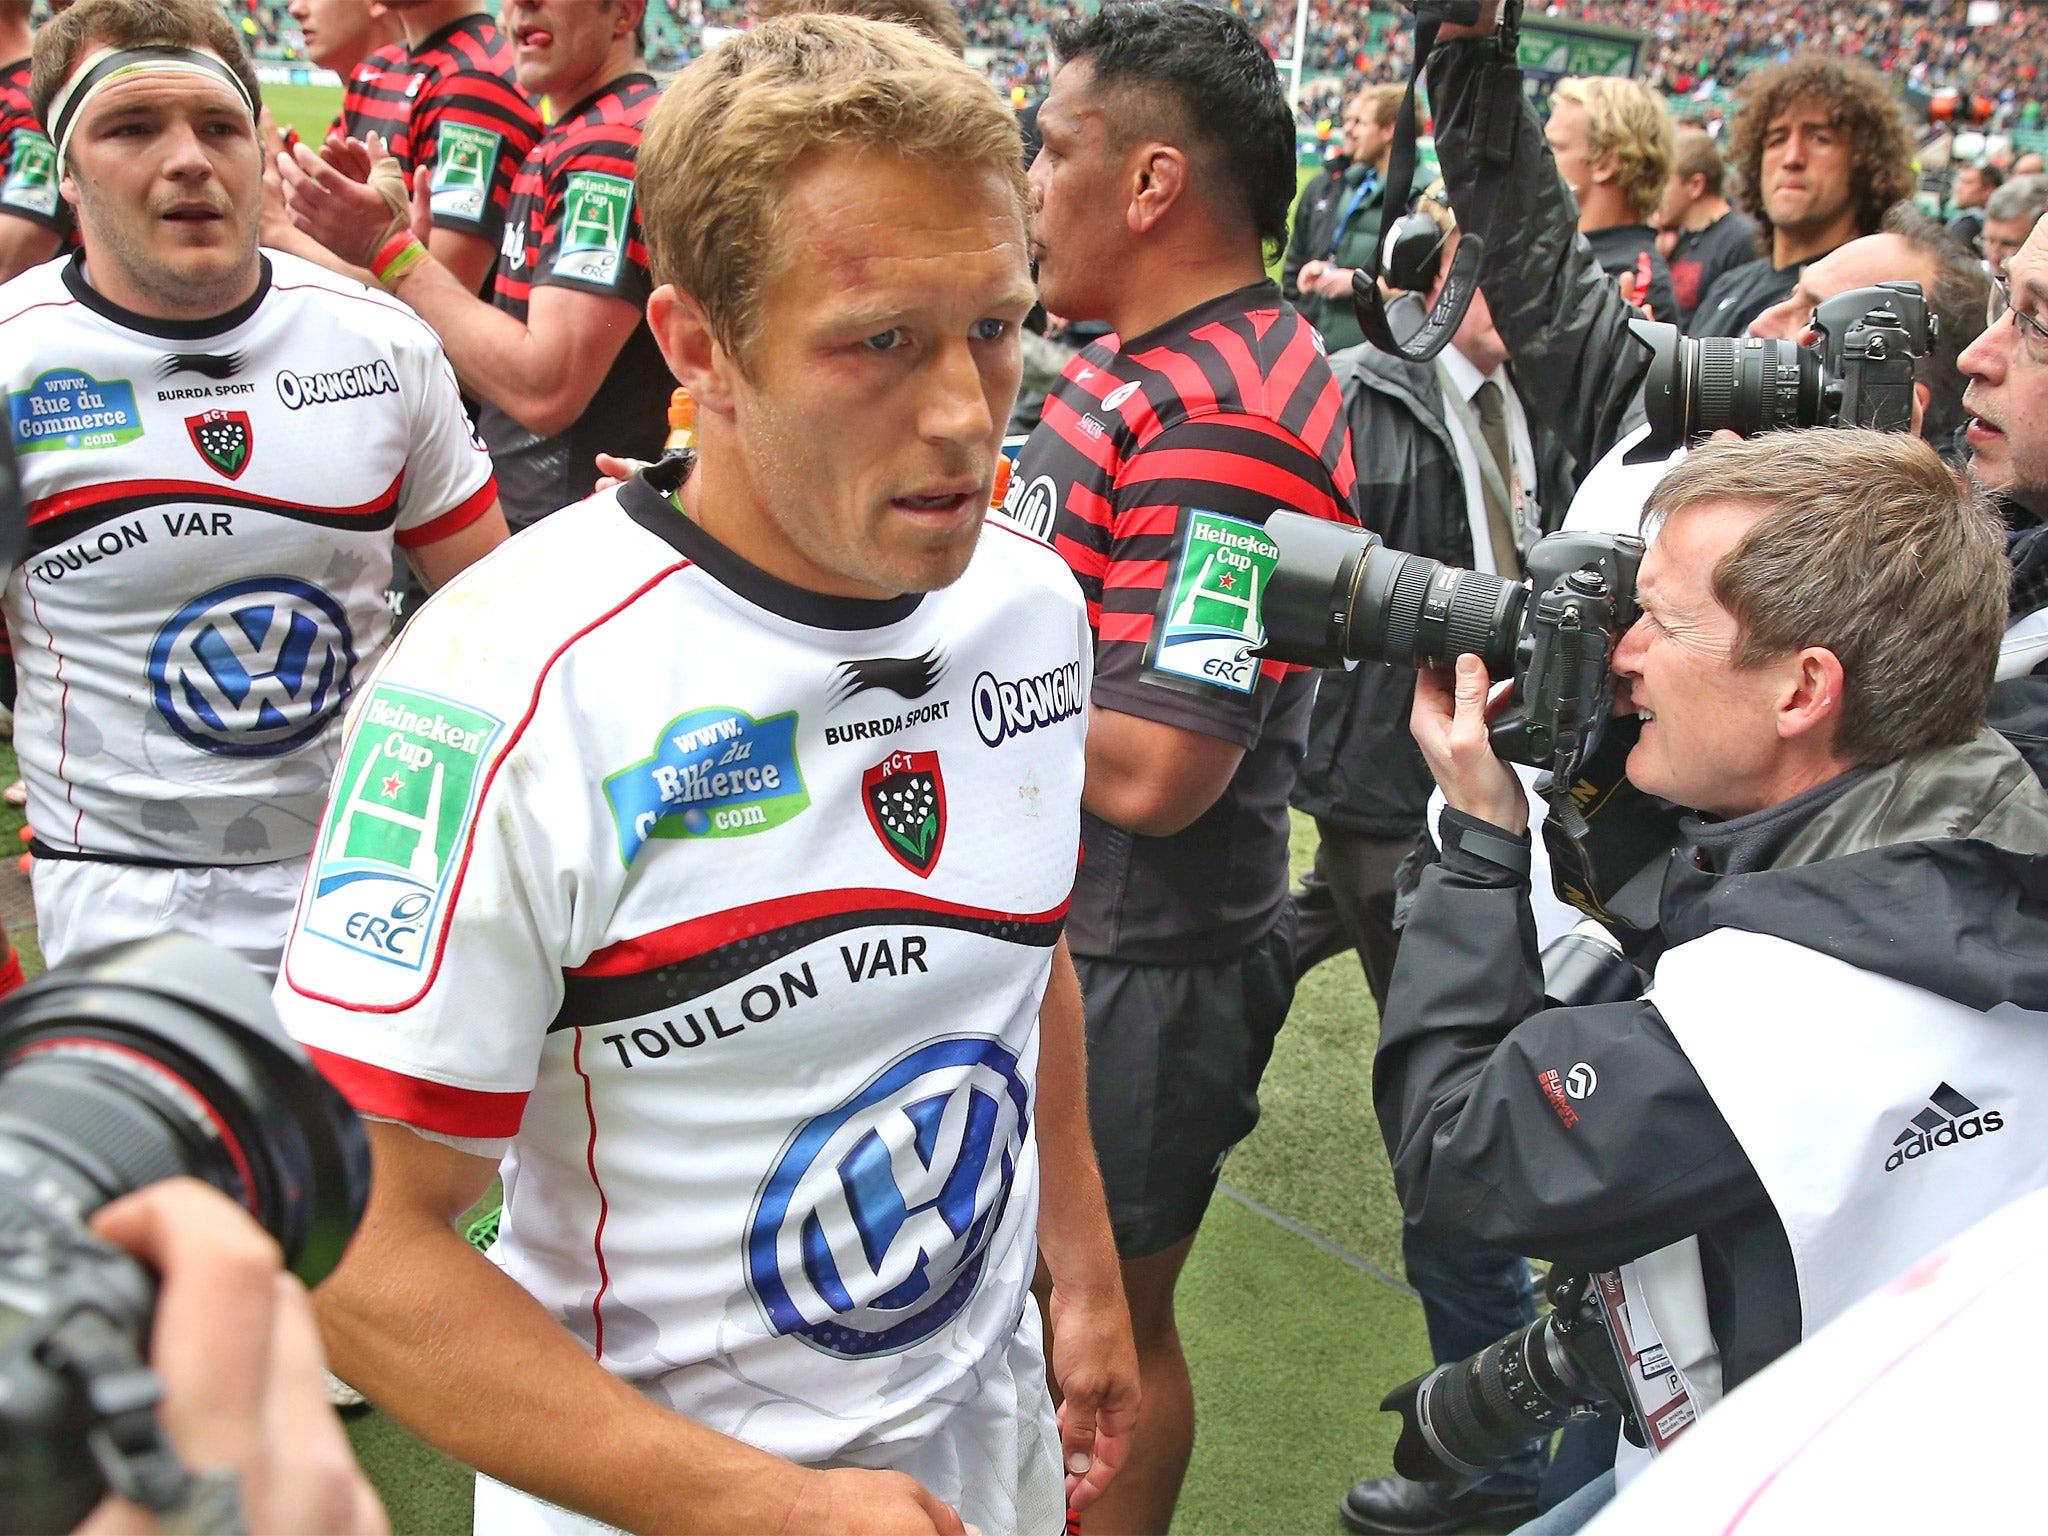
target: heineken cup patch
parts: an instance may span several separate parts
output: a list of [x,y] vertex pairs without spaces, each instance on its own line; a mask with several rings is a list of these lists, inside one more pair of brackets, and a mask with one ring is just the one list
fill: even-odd
[[502,142],[501,135],[463,123],[443,122],[438,130],[435,162],[430,184],[432,213],[438,218],[474,223],[483,219]]
[[1248,695],[1256,690],[1260,661],[1252,652],[1265,642],[1260,605],[1280,552],[1259,524],[1193,508],[1187,514],[1180,552],[1162,593],[1162,606],[1146,656],[1147,668],[1169,680],[1179,680]]
[[4,178],[0,185],[0,205],[49,219],[56,217],[59,202],[55,151],[48,139],[37,133],[17,130]]
[[595,172],[575,172],[569,177],[561,212],[557,253],[551,267],[555,276],[604,285],[615,285],[624,264],[629,234],[634,188],[631,179]]
[[500,718],[412,687],[375,684],[357,717],[315,858],[304,929],[360,954],[418,971],[433,952],[482,790],[489,756],[505,729]]
[[862,797],[871,825],[885,848],[902,866],[921,878],[928,877],[943,850],[946,822],[946,798],[937,752],[896,752],[865,771],[862,777]]
[[250,419],[246,412],[215,409],[184,419],[194,446],[208,463],[221,474],[230,479],[238,478],[247,466],[252,452],[253,437]]

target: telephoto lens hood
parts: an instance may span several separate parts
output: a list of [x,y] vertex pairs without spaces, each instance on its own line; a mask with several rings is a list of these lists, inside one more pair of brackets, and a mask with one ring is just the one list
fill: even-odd
[[33,1184],[47,1204],[80,1221],[100,1205],[161,1178],[189,1173],[213,1184],[241,1204],[278,1241],[293,1272],[311,1287],[336,1267],[366,1205],[370,1184],[369,1143],[358,1116],[281,1028],[261,977],[241,959],[190,935],[170,934],[108,947],[39,978],[0,1005],[0,1183]]

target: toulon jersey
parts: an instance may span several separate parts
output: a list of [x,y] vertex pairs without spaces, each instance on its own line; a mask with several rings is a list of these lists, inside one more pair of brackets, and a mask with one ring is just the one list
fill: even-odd
[[288,255],[269,253],[256,294],[210,322],[156,321],[121,310],[90,287],[80,260],[43,265],[0,288],[0,382],[28,509],[27,553],[4,587],[19,680],[15,739],[35,833],[49,848],[131,860],[201,865],[256,863],[303,855],[309,848],[333,766],[342,707],[387,642],[393,546],[431,543],[474,521],[496,498],[488,460],[469,432],[453,375],[433,333],[399,302]]
[[1037,1013],[1075,876],[1090,643],[1084,608],[1064,564],[1044,545],[991,522],[963,579],[943,591],[880,602],[824,597],[785,586],[709,539],[645,476],[550,517],[461,575],[410,623],[353,716],[276,994],[287,1025],[361,1110],[453,1137],[510,1139],[498,1261],[613,1371],[700,1422],[801,1462],[906,1453],[969,1399],[1016,1333],[1035,1257]]

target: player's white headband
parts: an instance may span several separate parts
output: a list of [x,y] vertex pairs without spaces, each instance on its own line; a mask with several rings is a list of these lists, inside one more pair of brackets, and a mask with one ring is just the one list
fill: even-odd
[[55,147],[59,167],[65,166],[69,140],[92,97],[111,83],[139,72],[167,72],[200,75],[227,83],[255,122],[256,108],[246,84],[216,56],[201,51],[165,45],[148,45],[127,49],[103,48],[90,55],[52,99],[46,126]]

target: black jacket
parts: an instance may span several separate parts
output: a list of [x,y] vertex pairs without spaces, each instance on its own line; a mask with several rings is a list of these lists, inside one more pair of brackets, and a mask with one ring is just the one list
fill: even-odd
[[[1711,1323],[1731,1389],[1801,1339],[1801,1315],[1788,1239],[1757,1174],[1663,1018],[1648,1001],[1545,1009],[1526,878],[1455,846],[1423,876],[1392,979],[1375,1070],[1374,1096],[1408,1222],[1552,1259],[1574,1269],[1606,1269],[1698,1234]],[[1666,942],[1674,946],[1721,927],[1770,934],[1984,1010],[2006,1000],[2048,1010],[2048,949],[2041,912],[2048,899],[2048,795],[2009,748],[1988,731],[1969,744],[1850,774],[1773,809],[1713,826],[1685,822],[1705,868],[1683,854],[1672,862],[1659,914]],[[1581,1062],[1595,1065],[1602,1088],[1567,1129],[1539,1084],[1539,1073]],[[1507,834],[1449,812],[1459,825]]]
[[[1333,355],[1330,365],[1343,393],[1358,474],[1355,503],[1363,524],[1393,548],[1469,568],[1473,555],[1465,492],[1435,369],[1362,345]],[[1354,670],[1324,673],[1292,805],[1364,836],[1391,839],[1418,835],[1433,781],[1407,728],[1414,673],[1406,668],[1363,662]],[[1574,462],[1519,388],[1530,424],[1543,528],[1551,532],[1560,524],[1575,488]]]
[[[1636,314],[1577,229],[1577,204],[1557,171],[1539,119],[1512,82],[1499,82],[1499,47],[1491,38],[1461,41],[1435,50],[1428,71],[1429,97],[1435,113],[1435,144],[1452,204],[1466,226],[1482,215],[1492,232],[1479,278],[1497,328],[1522,378],[1543,380],[1546,387],[1524,402],[1541,414],[1584,473],[1643,416],[1638,393],[1649,355],[1627,330]],[[1487,106],[1515,114],[1508,124],[1512,161],[1504,168],[1486,166],[1488,200],[1479,195],[1475,132]]]

